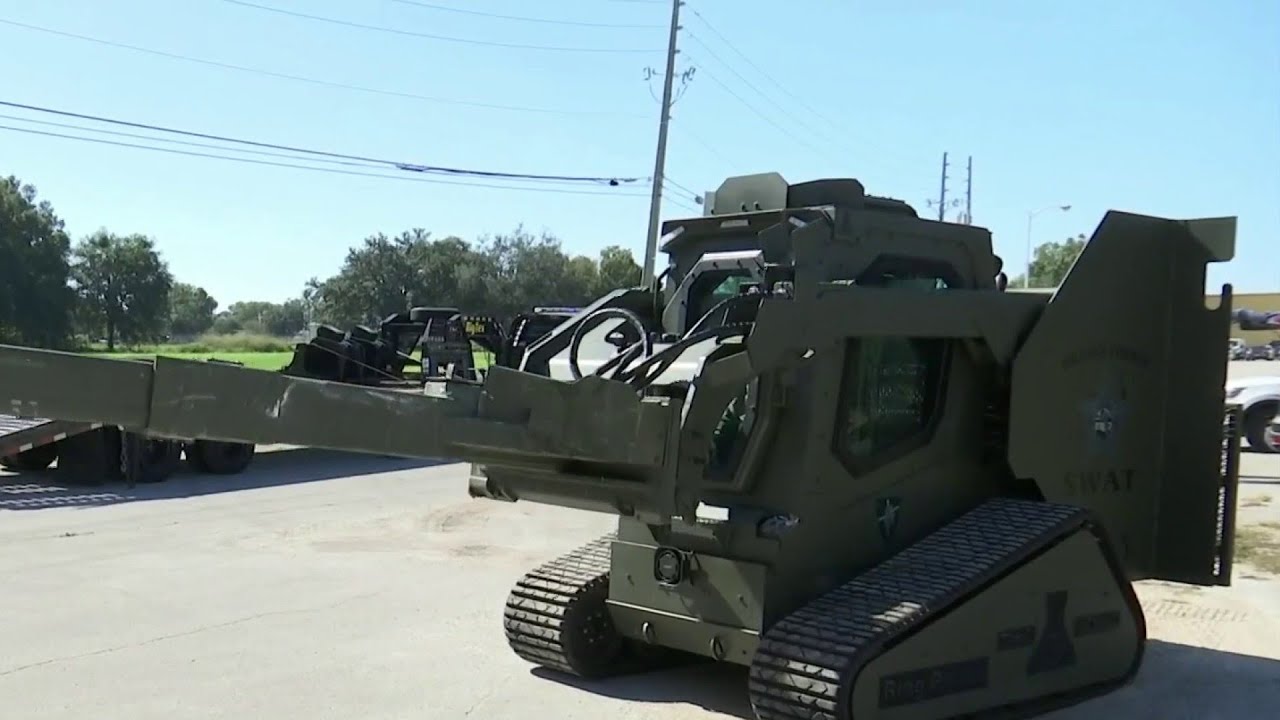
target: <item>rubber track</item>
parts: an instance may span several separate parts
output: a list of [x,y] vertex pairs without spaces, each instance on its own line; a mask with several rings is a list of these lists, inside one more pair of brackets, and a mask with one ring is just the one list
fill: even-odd
[[504,629],[510,646],[517,655],[529,662],[576,675],[581,674],[572,668],[561,647],[561,629],[564,615],[571,602],[601,582],[607,585],[610,568],[611,546],[616,534],[611,533],[542,565],[523,575],[509,594],[504,613]]
[[1084,523],[1088,514],[1078,507],[1002,498],[988,501],[853,580],[815,600],[778,622],[763,635],[749,672],[748,691],[755,714],[761,720],[835,720],[839,715],[841,679],[853,676],[878,656],[883,646],[927,621],[935,610],[944,610],[958,599],[1006,573],[1041,548]]

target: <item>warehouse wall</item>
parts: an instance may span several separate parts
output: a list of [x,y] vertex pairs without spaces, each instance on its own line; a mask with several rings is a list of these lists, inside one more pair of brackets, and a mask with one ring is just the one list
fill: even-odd
[[[1275,312],[1280,311],[1280,292],[1275,293],[1238,293],[1233,295],[1232,302],[1233,308],[1243,308],[1258,311],[1268,311]],[[1249,345],[1262,345],[1274,340],[1280,340],[1280,333],[1272,331],[1241,331],[1233,326],[1230,337],[1242,338]],[[1207,305],[1214,307],[1218,305],[1218,294],[1206,296]]]

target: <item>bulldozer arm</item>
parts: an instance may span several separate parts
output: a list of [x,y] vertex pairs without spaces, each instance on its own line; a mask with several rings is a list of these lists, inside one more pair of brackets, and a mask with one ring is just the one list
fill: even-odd
[[1205,307],[1206,263],[1231,259],[1234,250],[1235,218],[1178,221],[1111,211],[1107,214],[1026,338],[1014,367],[1010,414],[1009,465],[1017,477],[1033,480],[1047,500],[1085,506],[1095,511],[1118,543],[1130,576],[1204,584],[1229,584],[1236,472],[1229,441],[1224,463],[1224,388],[1227,370],[1226,348],[1232,320],[1230,286],[1225,286],[1218,308]]
[[0,345],[0,405],[16,415],[110,424],[153,436],[263,444],[280,443],[384,455],[467,460],[499,472],[555,477],[556,485],[617,493],[634,513],[661,516],[666,505],[658,492],[671,428],[679,424],[680,401],[669,398],[641,398],[625,384],[592,377],[570,383],[495,366],[482,384],[440,381],[412,391],[324,381],[223,364],[159,357],[153,362],[127,361]]

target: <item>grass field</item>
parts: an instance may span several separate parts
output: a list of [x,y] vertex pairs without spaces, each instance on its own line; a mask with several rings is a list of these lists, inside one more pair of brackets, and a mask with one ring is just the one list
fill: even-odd
[[125,359],[152,359],[159,355],[186,359],[199,360],[215,359],[240,363],[249,368],[276,371],[290,363],[292,352],[211,352],[197,353],[179,350],[170,351],[159,348],[157,352],[117,352],[113,353],[99,352],[88,353],[97,356]]
[[[288,339],[246,334],[220,336],[207,336],[189,343],[143,346],[108,352],[101,346],[89,348],[85,354],[122,359],[153,359],[158,356],[197,360],[213,359],[240,363],[249,368],[276,371],[288,365],[292,357],[293,341]],[[488,367],[490,359],[488,354],[477,349],[473,354],[475,365],[482,369]],[[419,353],[415,350],[412,357],[419,358]]]

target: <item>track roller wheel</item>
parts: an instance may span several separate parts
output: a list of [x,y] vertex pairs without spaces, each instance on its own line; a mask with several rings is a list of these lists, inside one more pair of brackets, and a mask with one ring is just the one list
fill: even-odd
[[664,648],[645,645],[621,636],[614,625],[606,604],[609,584],[610,548],[614,536],[610,534],[534,569],[521,578],[508,596],[504,614],[504,629],[509,645],[518,656],[531,663],[586,679],[594,679],[669,667],[690,660],[691,656]]
[[614,626],[605,604],[608,594],[609,544],[613,537],[606,536],[577,550],[538,567],[521,578],[509,594],[504,615],[504,629],[509,645],[518,656],[529,662],[584,678],[597,678],[617,673],[627,645]]
[[608,575],[600,575],[584,585],[572,586],[550,578],[533,579],[527,576],[512,593],[508,601],[504,621],[504,628],[509,644],[516,654],[527,661],[584,678],[597,678],[613,674],[625,648],[623,640],[614,627],[605,603],[608,593]]

